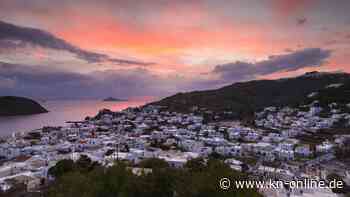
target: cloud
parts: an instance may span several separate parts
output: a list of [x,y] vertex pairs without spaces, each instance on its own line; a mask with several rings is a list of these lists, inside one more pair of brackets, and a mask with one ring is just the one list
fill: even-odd
[[222,81],[208,79],[199,77],[194,79],[178,75],[161,76],[151,73],[148,69],[142,68],[118,69],[91,72],[86,74],[77,73],[45,66],[32,66],[0,62],[0,96],[5,96],[9,95],[22,96],[36,98],[59,99],[80,99],[84,98],[95,99],[99,99],[111,96],[124,98],[142,96],[167,96],[182,91],[188,91],[220,87]]
[[305,10],[307,8],[315,3],[317,1],[311,0],[273,0],[274,7],[278,12],[279,13],[287,17]]
[[52,34],[48,32],[38,29],[18,26],[1,21],[0,22],[0,48],[19,47],[23,46],[25,44],[30,44],[34,46],[37,46],[50,49],[61,50],[67,51],[74,54],[79,58],[91,63],[111,62],[112,63],[124,65],[139,65],[144,66],[152,64],[152,63],[122,59],[112,58],[105,54],[97,53],[85,50],[71,44],[62,39],[58,38]]
[[285,71],[294,71],[302,68],[309,67],[317,67],[322,65],[326,59],[330,57],[332,51],[318,48],[307,48],[305,49],[296,51],[286,54],[276,55],[268,57],[268,59],[254,63],[239,61],[231,63],[216,66],[212,72],[214,74],[218,75],[222,80],[229,81],[236,81],[256,78],[256,76],[263,75],[271,74],[276,72]]
[[296,19],[297,25],[303,25],[307,22],[307,18],[303,17],[302,18],[298,18]]
[[52,98],[56,99],[73,98],[102,98],[110,96],[122,97],[123,98],[137,96],[153,95],[156,96],[169,94],[168,90],[171,86],[168,79],[163,79],[151,73],[146,69],[141,68],[123,69],[118,69],[102,71],[97,71],[86,74],[82,74],[68,71],[50,68],[46,66],[32,66],[4,63],[0,61],[0,96],[10,95],[25,96],[36,98]]
[[325,45],[330,46],[328,45],[333,45],[338,43],[338,40],[334,39],[326,41],[325,40]]
[[0,77],[0,89],[7,89],[15,87],[16,81],[10,78]]
[[195,78],[183,76],[179,74],[164,76],[154,74],[145,68],[139,68],[117,69],[101,71],[96,71],[84,74],[68,71],[46,66],[32,66],[16,64],[0,63],[0,95],[8,95],[27,96],[35,98],[49,98],[60,99],[67,98],[71,99],[92,98],[102,98],[112,96],[125,98],[139,96],[167,96],[179,92],[217,88],[235,82],[245,80],[256,79],[257,77],[283,71],[293,71],[307,67],[317,67],[323,64],[326,60],[331,55],[331,51],[318,48],[308,48],[303,50],[295,51],[289,53],[271,56],[266,60],[253,63],[240,61],[216,66],[211,72],[204,75],[200,75]]

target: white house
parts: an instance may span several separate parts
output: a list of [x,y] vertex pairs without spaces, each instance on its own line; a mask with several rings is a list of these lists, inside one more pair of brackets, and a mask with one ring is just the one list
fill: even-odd
[[159,131],[153,131],[151,134],[151,139],[159,141],[160,140],[162,140],[166,138],[166,134],[165,136],[164,133]]
[[204,147],[204,143],[199,141],[191,140],[183,140],[179,142],[180,147],[184,148],[186,151],[197,152],[203,147]]
[[294,146],[295,146],[293,143],[285,142],[281,143],[278,145],[279,148],[283,150],[290,151],[294,150]]
[[8,159],[12,159],[19,156],[21,154],[21,150],[19,148],[15,147],[0,147],[0,156],[5,158]]
[[235,145],[228,145],[224,146],[219,146],[215,148],[215,152],[216,152],[221,155],[226,156],[241,156],[242,154],[242,150],[241,146]]
[[178,157],[160,157],[160,158],[165,160],[171,167],[180,168],[184,166],[187,161],[187,159],[186,158]]
[[211,147],[201,147],[198,151],[197,153],[199,153],[201,157],[207,157],[208,156],[213,152],[213,148]]
[[205,143],[213,146],[221,146],[226,144],[228,142],[223,138],[219,138],[215,137],[217,138],[206,138],[204,139]]
[[302,146],[297,146],[295,149],[295,153],[299,156],[305,157],[309,157],[312,153],[311,148],[310,150],[310,145],[300,145]]
[[322,111],[322,108],[320,107],[310,107],[309,114],[309,116],[314,116],[318,114]]
[[271,162],[275,160],[276,158],[274,152],[274,148],[270,146],[265,146],[267,147],[263,147],[255,151],[257,152],[255,152],[263,161],[267,161]]
[[334,149],[334,144],[330,143],[327,139],[327,141],[325,141],[321,144],[320,145],[316,145],[316,152],[321,153],[328,153],[333,151]]
[[275,152],[278,158],[280,159],[289,160],[293,160],[294,158],[294,151],[292,150],[280,149],[282,148],[278,147],[275,150]]
[[234,131],[236,132],[231,132],[227,133],[229,134],[229,139],[232,140],[236,140],[241,138],[241,136],[240,132],[238,132]]
[[231,159],[233,158],[229,159],[226,159],[224,162],[229,165],[232,169],[239,171],[242,171],[242,164],[244,163],[235,159]]

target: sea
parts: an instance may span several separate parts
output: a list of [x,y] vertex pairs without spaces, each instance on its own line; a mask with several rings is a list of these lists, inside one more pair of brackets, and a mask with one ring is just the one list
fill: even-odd
[[39,129],[45,126],[64,126],[68,124],[67,121],[79,121],[83,120],[88,116],[92,117],[96,115],[101,109],[109,109],[113,111],[120,111],[129,107],[136,107],[141,106],[156,99],[150,98],[146,98],[140,98],[132,99],[127,101],[113,102],[109,102],[98,100],[50,100],[43,102],[39,102],[42,106],[46,108],[49,112],[40,114],[21,116],[16,116],[0,117],[0,137],[5,137],[10,136],[14,132],[26,132],[34,130]]

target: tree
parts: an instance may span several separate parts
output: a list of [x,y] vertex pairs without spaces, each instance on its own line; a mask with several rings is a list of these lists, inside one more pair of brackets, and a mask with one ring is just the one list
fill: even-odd
[[88,171],[90,170],[92,165],[92,161],[89,157],[85,155],[81,155],[79,159],[77,160],[75,164],[76,164],[77,169],[81,171]]
[[74,161],[72,160],[65,159],[56,163],[56,165],[50,168],[48,172],[48,174],[53,176],[56,177],[60,177],[66,173],[71,172],[74,170]]
[[82,174],[79,172],[73,172],[65,174],[63,176],[59,178],[58,182],[54,185],[56,186],[50,188],[48,192],[48,196],[51,197],[74,197],[78,196],[87,197],[93,197],[95,193],[94,191],[95,189],[94,181],[92,181],[89,177],[84,174]]
[[[169,167],[165,161],[160,159],[148,159],[143,161],[143,166],[152,168],[152,172],[139,175],[133,174],[131,170],[127,168],[127,164],[121,161],[117,162],[111,167],[102,167],[95,168],[91,171],[75,171],[66,173],[59,178],[56,183],[52,185],[47,195],[49,197],[71,197],[75,196],[94,197],[112,197],[116,196],[121,197],[175,197],[226,197],[239,196],[262,197],[255,189],[238,189],[232,188],[226,191],[220,189],[218,184],[220,179],[224,177],[228,177],[232,180],[241,180],[247,177],[243,174],[233,170],[223,162],[219,160],[212,159],[205,163],[202,159],[198,159],[192,160],[187,163],[185,168],[180,169]],[[199,169],[194,165],[200,164]],[[190,169],[192,173],[188,173]]]
[[115,151],[112,149],[110,149],[106,151],[105,155],[108,156],[112,155]]
[[169,166],[169,165],[165,160],[156,158],[149,158],[151,159],[146,159],[142,160],[139,164],[140,167],[147,168],[152,168],[152,169],[156,168],[160,169],[158,168],[168,168]]
[[206,166],[206,163],[204,159],[202,158],[194,158],[196,159],[192,159],[186,162],[187,163],[183,166],[187,169],[192,172],[200,172],[204,170]]

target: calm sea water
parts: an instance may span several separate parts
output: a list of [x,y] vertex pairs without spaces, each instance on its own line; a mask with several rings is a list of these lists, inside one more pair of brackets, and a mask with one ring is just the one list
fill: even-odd
[[82,120],[87,116],[95,116],[99,110],[104,109],[109,109],[113,111],[117,111],[125,109],[129,107],[134,107],[143,105],[148,102],[152,101],[153,99],[146,98],[148,99],[141,99],[119,102],[106,102],[95,100],[57,100],[47,101],[40,104],[50,111],[49,113],[38,114],[34,115],[22,116],[4,117],[0,117],[0,137],[7,136],[11,135],[11,133],[16,132],[29,131],[40,128],[44,126],[64,126],[66,121],[78,121]]

